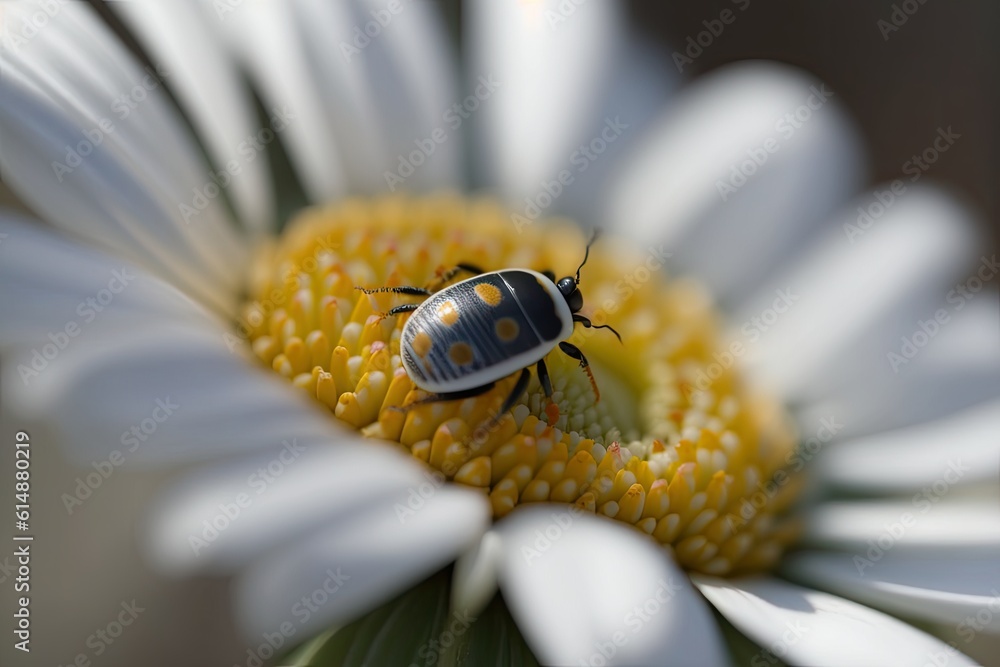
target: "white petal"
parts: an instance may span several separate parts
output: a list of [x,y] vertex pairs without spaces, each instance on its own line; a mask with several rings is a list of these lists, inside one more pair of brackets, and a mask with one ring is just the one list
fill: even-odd
[[[602,99],[583,114],[592,121],[562,157],[561,169],[568,171],[572,179],[558,195],[550,207],[540,206],[545,203],[543,183],[535,183],[528,196],[548,215],[565,215],[586,225],[603,225],[603,209],[609,195],[609,186],[615,175],[626,167],[636,146],[645,140],[645,130],[658,120],[660,114],[676,93],[678,76],[672,68],[668,70],[669,57],[662,45],[646,43],[639,35],[631,35],[627,43],[622,45],[617,54],[607,56],[614,59],[613,68],[615,73],[606,86]],[[514,203],[513,209],[527,218],[531,211],[523,199]],[[586,147],[593,159],[583,152]]]
[[823,503],[809,518],[807,533],[804,538],[807,543],[856,550],[861,554],[872,548],[874,553],[891,549],[929,555],[953,552],[957,549],[970,556],[983,553],[995,554],[1000,547],[1000,503],[997,498],[951,499],[947,495],[955,490],[946,483],[955,476],[950,469],[942,469],[937,483],[931,484],[907,501],[864,501]]
[[[328,525],[341,522],[372,505],[376,506],[434,479],[423,475],[421,466],[412,459],[379,442],[366,442],[359,434],[342,432],[339,440],[287,438],[280,446],[271,446],[256,456],[201,471],[176,484],[159,502],[148,528],[147,551],[158,568],[173,575],[189,575],[194,572],[226,573],[235,571],[273,548],[301,539]],[[331,428],[331,437],[339,435]]]
[[663,550],[627,526],[555,505],[520,508],[497,525],[504,551],[500,574],[500,588],[517,624],[535,655],[544,664],[588,664],[603,658],[602,664],[652,665],[675,664],[723,664],[724,646],[713,618],[683,573]]
[[[382,7],[363,3],[327,3],[316,0],[296,0],[290,3],[250,2],[217,17],[244,58],[270,105],[289,108],[296,118],[289,127],[290,152],[309,194],[316,200],[330,199],[345,191],[383,192],[388,184],[383,173],[399,169],[399,157],[418,149],[414,142],[427,138],[439,127],[448,135],[443,143],[432,142],[435,151],[411,174],[405,174],[405,190],[454,185],[459,177],[461,141],[441,116],[457,99],[450,59],[435,7],[425,3],[406,3],[396,15]],[[387,20],[383,28],[372,11]],[[372,38],[365,34],[366,28],[379,34]]]
[[210,0],[201,0],[205,12],[215,29],[225,36],[233,51],[239,55],[250,76],[255,80],[269,112],[280,110],[290,115],[291,121],[282,136],[297,174],[309,196],[317,202],[335,199],[346,192],[343,161],[349,156],[339,154],[337,140],[307,63],[307,55],[302,49],[294,15],[286,3],[250,0],[233,7]]
[[174,0],[170,2],[120,2],[111,5],[137,35],[155,63],[168,73],[168,80],[205,142],[216,169],[222,171],[235,162],[237,168],[229,171],[232,181],[229,191],[241,219],[255,231],[266,231],[272,223],[274,205],[267,151],[257,150],[246,139],[262,130],[255,111],[254,101],[240,79],[240,73],[211,22],[207,20],[195,0]]
[[467,75],[469,88],[474,89],[483,80],[493,80],[499,87],[474,110],[471,120],[476,126],[488,183],[497,184],[510,201],[538,193],[543,181],[557,178],[561,169],[574,168],[568,163],[578,143],[594,130],[595,110],[603,106],[614,76],[619,74],[616,67],[625,35],[623,9],[615,3],[593,2],[578,4],[549,0],[528,3],[474,0],[463,6],[464,36],[469,47]]
[[1000,399],[975,407],[948,418],[903,429],[839,443],[826,449],[815,470],[825,479],[841,486],[864,490],[893,491],[915,491],[940,479],[953,465],[961,470],[961,475],[954,473],[956,484],[973,484],[997,479],[1000,468]]
[[828,594],[792,585],[774,578],[753,578],[728,581],[718,579],[697,577],[695,581],[703,594],[734,626],[762,647],[758,660],[762,664],[775,662],[775,657],[789,664],[818,665],[916,665],[933,664],[941,667],[975,664],[971,659],[945,643],[885,614]]
[[946,300],[949,281],[964,278],[978,252],[969,215],[955,200],[933,189],[911,185],[873,226],[852,244],[841,225],[856,222],[858,201],[850,205],[797,260],[744,301],[739,312],[734,316],[731,337],[745,345],[744,360],[755,379],[780,395],[799,402],[829,398],[833,387],[857,388],[879,374],[893,374],[886,355],[897,343],[896,332],[903,328],[911,333],[921,318],[933,317],[937,309],[950,307]]
[[[909,323],[910,330],[888,343],[886,349],[893,347],[897,353],[903,350],[902,336],[912,343],[915,336],[924,347],[906,347],[907,356],[901,356],[894,372],[868,373],[862,382],[847,377],[844,385],[832,388],[828,397],[798,407],[796,412],[803,424],[817,423],[822,418],[836,417],[840,424],[838,437],[855,437],[928,421],[948,419],[955,413],[1000,397],[1000,292],[983,290],[959,309],[949,313],[943,325],[928,317],[921,318],[925,325]],[[934,334],[933,338],[922,339],[924,328]],[[805,433],[814,430],[806,426]]]
[[[611,187],[606,206],[607,224],[646,242],[661,243],[675,250],[670,270],[695,273],[719,294],[734,301],[766,276],[773,265],[800,243],[864,181],[863,153],[855,131],[832,91],[802,72],[776,63],[755,62],[724,66],[680,91],[678,99],[643,137]],[[738,188],[730,184],[738,170],[753,171]]]
[[0,210],[0,309],[5,315],[0,321],[0,347],[8,347],[18,343],[36,347],[50,357],[63,347],[86,345],[89,324],[99,317],[114,319],[119,327],[156,321],[184,321],[213,327],[214,317],[176,288],[124,261],[79,244],[16,215]]
[[[118,252],[156,272],[221,310],[232,309],[246,249],[217,197],[195,203],[194,192],[208,183],[208,172],[162,90],[93,15],[90,6],[70,2],[23,48],[5,50],[0,60],[5,74],[0,79],[0,128],[5,146],[0,158],[6,182],[51,223]],[[191,207],[186,220],[182,206]]]
[[[339,5],[321,0],[296,0],[304,41],[312,55],[323,101],[336,127],[342,151],[349,157],[344,164],[353,187],[364,192],[383,192],[386,188],[414,190],[454,187],[461,185],[462,136],[444,117],[450,107],[460,100],[454,54],[437,5],[429,2],[414,2],[391,6],[400,10],[395,15],[385,3],[374,0],[360,0]],[[403,184],[389,185],[384,174],[388,171],[400,174],[399,157],[408,157],[415,151],[426,153]],[[366,43],[357,36],[366,32],[377,33]],[[358,42],[364,47],[351,52]],[[438,139],[430,138],[439,129]]]
[[494,530],[486,533],[476,545],[456,561],[452,579],[451,606],[453,610],[465,612],[475,617],[489,604],[498,589],[498,576],[497,572],[502,555],[502,547],[500,535]]
[[[480,493],[449,485],[423,495],[415,489],[409,495],[397,493],[344,518],[305,541],[294,544],[250,568],[235,582],[239,625],[247,638],[258,638],[262,632],[274,632],[282,623],[291,622],[304,638],[347,622],[373,609],[454,559],[457,554],[480,538],[490,521],[488,504]],[[313,611],[301,602],[304,596],[312,599]],[[412,514],[401,511],[413,507]]]
[[1000,560],[996,557],[977,559],[966,558],[959,553],[935,558],[917,557],[889,552],[875,561],[859,560],[852,554],[805,552],[788,557],[782,564],[783,572],[812,584],[898,615],[949,625],[958,625],[959,636],[982,631],[1000,634]]
[[43,347],[11,355],[4,365],[3,388],[8,404],[27,418],[44,419],[71,448],[70,457],[77,463],[89,467],[92,462],[106,461],[117,452],[131,464],[211,459],[230,452],[247,452],[278,444],[288,437],[337,439],[338,423],[315,402],[251,358],[240,342],[226,337],[222,328],[186,325],[158,318],[139,323],[106,316],[95,318],[77,341],[49,358],[42,356]]

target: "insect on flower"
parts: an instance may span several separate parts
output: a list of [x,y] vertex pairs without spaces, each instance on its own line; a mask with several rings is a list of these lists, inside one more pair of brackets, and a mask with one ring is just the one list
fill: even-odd
[[[370,289],[356,288],[368,294],[384,292],[428,297],[424,302],[399,305],[384,313],[384,317],[412,313],[401,332],[400,349],[402,363],[413,382],[431,395],[410,405],[475,397],[492,389],[497,381],[520,370],[520,375],[498,414],[509,411],[527,389],[532,364],[536,367],[539,381],[547,397],[552,398],[552,387],[544,357],[558,345],[561,351],[577,361],[587,373],[597,401],[600,395],[588,361],[580,349],[567,341],[577,322],[588,328],[608,328],[621,340],[620,334],[608,325],[595,325],[579,312],[583,307],[583,297],[579,288],[580,273],[600,232],[596,229],[586,247],[584,257],[575,275],[555,280],[554,272],[514,268],[486,272],[477,266],[461,263],[441,274],[434,287],[393,286]],[[443,287],[462,272],[474,274],[471,278]]]

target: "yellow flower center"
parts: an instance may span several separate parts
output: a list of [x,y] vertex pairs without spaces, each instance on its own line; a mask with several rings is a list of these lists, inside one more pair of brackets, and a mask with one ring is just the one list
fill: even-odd
[[491,202],[442,195],[420,199],[351,200],[301,213],[278,242],[264,249],[254,266],[240,326],[259,359],[367,436],[395,442],[453,482],[483,489],[498,519],[525,502],[560,502],[631,524],[671,550],[684,568],[718,576],[770,568],[797,532],[797,522],[786,513],[802,484],[784,469],[796,440],[780,405],[748,390],[734,369],[712,357],[723,349],[716,332],[718,316],[705,292],[692,281],[668,279],[655,249],[644,251],[607,236],[598,240],[582,273],[583,313],[596,324],[610,323],[621,333],[623,345],[609,331],[578,328],[569,340],[588,356],[601,394],[598,401],[580,364],[556,348],[545,358],[555,391],[549,401],[533,372],[528,391],[510,413],[494,418],[517,378],[517,372],[480,397],[403,407],[428,395],[414,385],[400,362],[400,335],[409,314],[379,317],[396,305],[419,302],[422,297],[390,293],[364,294],[355,287],[440,286],[441,273],[461,262],[491,270],[519,267],[571,276],[582,259],[586,236],[569,222],[547,220],[517,230],[504,210]]

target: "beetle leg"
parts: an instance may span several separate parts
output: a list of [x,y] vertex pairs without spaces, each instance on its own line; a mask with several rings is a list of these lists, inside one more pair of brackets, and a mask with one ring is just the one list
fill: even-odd
[[[478,396],[492,389],[496,383],[489,384],[462,391],[434,394],[409,404],[408,407],[420,404],[442,401],[463,399]],[[526,390],[530,379],[530,372],[529,368],[524,368],[511,392],[507,397],[498,413],[497,418],[509,411]]]
[[564,341],[559,343],[560,349],[570,357],[580,361],[580,367],[586,371],[593,389],[595,396],[595,402],[600,402],[600,394],[592,371],[586,358],[580,349],[569,343]]
[[414,401],[401,407],[404,411],[416,406],[430,403],[464,399],[478,396],[491,390],[495,385],[494,381],[485,385],[480,386],[461,391],[431,394],[425,397]]
[[380,322],[385,318],[404,313],[413,312],[421,305],[419,304],[412,303],[410,304],[404,304],[394,307],[387,312],[381,313],[376,313]]
[[602,329],[600,328],[609,329],[617,337],[620,343],[622,342],[621,336],[614,328],[607,324],[601,325],[593,325],[591,321],[585,316],[577,314],[572,314],[573,321],[581,323],[586,328]]
[[[483,394],[494,388],[496,383],[492,382],[485,385],[461,391],[433,394],[417,400],[403,406],[393,406],[387,409],[406,412],[414,407],[431,403],[472,398]],[[509,411],[526,390],[530,379],[530,368],[524,368],[511,392],[507,397],[499,412],[487,422],[492,425],[498,423],[501,417]]]
[[455,266],[440,273],[436,279],[429,284],[434,286],[435,291],[439,289],[445,284],[452,280],[455,276],[462,272],[471,273],[473,276],[485,273],[485,271],[478,266],[466,263],[457,263]]
[[477,275],[485,273],[483,269],[476,265],[468,263],[457,263],[455,268],[472,274]]
[[541,385],[546,396],[551,399],[553,392],[550,378],[544,359],[537,361],[536,368],[537,374]]
[[364,292],[365,294],[388,293],[393,293],[409,295],[430,296],[433,292],[425,288],[409,286],[379,287],[377,288],[366,288],[355,285],[355,289]]
[[523,368],[521,373],[513,389],[504,402],[496,418],[498,418],[508,412],[526,391],[530,378],[530,372],[529,368]]
[[559,409],[557,404],[553,402],[552,398],[553,392],[550,377],[543,358],[536,365],[536,372],[545,395],[548,400],[545,409],[549,424],[554,426],[559,418]]
[[546,270],[541,272],[544,276],[554,283],[556,282],[556,277],[555,273],[551,270]]

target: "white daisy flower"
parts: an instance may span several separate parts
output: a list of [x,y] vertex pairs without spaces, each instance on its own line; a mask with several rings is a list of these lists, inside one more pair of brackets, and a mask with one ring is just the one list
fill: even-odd
[[[434,4],[177,0],[113,6],[157,68],[148,71],[88,4],[5,2],[0,111],[3,180],[56,232],[8,211],[0,214],[0,299],[4,394],[11,413],[49,422],[75,460],[194,467],[157,503],[142,538],[153,566],[172,576],[232,575],[236,619],[249,644],[241,664],[267,661],[319,634],[293,658],[303,665],[365,659],[374,664],[476,664],[479,657],[566,664],[965,664],[972,639],[1000,633],[998,459],[1000,375],[995,260],[971,230],[970,213],[950,195],[905,177],[860,196],[865,160],[854,129],[832,90],[799,71],[763,61],[725,67],[675,90],[669,57],[636,39],[613,3],[471,1],[463,9],[462,60],[455,61]],[[457,262],[573,273],[583,255],[585,234],[556,215],[608,228],[583,270],[584,315],[620,330],[624,346],[605,331],[581,330],[573,335],[592,362],[601,401],[577,363],[556,351],[547,358],[555,391],[550,401],[536,378],[511,412],[491,423],[514,378],[478,398],[397,409],[423,396],[400,366],[399,337],[405,318],[378,315],[413,298],[361,293],[355,287],[431,284]],[[310,207],[288,220],[296,182]],[[474,189],[485,189],[504,203],[449,194]]]

